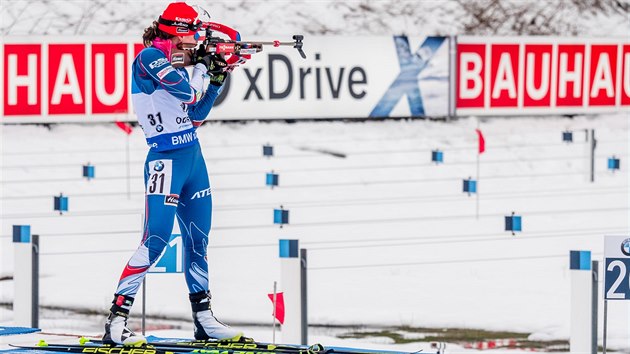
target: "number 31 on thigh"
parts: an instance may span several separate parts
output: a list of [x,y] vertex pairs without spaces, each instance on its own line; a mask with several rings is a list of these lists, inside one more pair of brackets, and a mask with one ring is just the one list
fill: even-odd
[[156,160],[148,162],[149,176],[146,188],[146,195],[167,195],[171,194],[172,168],[172,160]]

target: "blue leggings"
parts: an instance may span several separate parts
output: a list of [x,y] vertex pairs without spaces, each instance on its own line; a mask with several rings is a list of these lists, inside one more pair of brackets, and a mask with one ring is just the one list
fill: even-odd
[[177,218],[182,236],[184,251],[184,272],[190,294],[209,290],[207,257],[208,235],[211,227],[212,203],[208,174],[200,146],[197,143],[191,146],[175,150],[160,152],[149,151],[144,167],[145,191],[145,221],[142,242],[129,261],[122,273],[116,292],[117,294],[135,297],[149,268],[157,259],[168,243],[173,229],[174,219]]

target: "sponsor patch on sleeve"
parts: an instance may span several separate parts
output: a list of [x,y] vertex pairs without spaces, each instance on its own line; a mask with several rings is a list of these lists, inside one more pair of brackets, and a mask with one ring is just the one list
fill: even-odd
[[172,66],[170,66],[161,70],[157,73],[157,77],[160,79],[163,79],[166,75],[175,70]]
[[158,58],[158,59],[150,63],[149,66],[152,69],[154,69],[162,66],[167,64],[169,61],[164,57],[160,58]]

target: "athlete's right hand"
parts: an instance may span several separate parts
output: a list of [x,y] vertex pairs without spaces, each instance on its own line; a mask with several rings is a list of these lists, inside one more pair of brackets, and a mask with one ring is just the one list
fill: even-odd
[[201,63],[205,65],[206,65],[203,59],[207,54],[205,47],[203,44],[201,44],[198,49],[197,48],[194,52],[194,64]]

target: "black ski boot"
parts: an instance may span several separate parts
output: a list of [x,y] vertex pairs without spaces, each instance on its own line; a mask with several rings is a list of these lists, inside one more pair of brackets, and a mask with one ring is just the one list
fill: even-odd
[[214,339],[232,341],[237,342],[241,340],[243,333],[232,328],[219,321],[213,314],[210,303],[211,297],[209,292],[202,291],[197,293],[191,294],[189,296],[191,303],[193,314],[193,318],[195,327],[194,336],[196,340],[203,340]]
[[126,296],[115,294],[110,313],[105,323],[105,333],[103,337],[103,342],[106,344],[129,346],[137,347],[147,343],[146,337],[136,334],[127,327],[127,320],[129,315],[129,311],[133,303],[134,298]]

